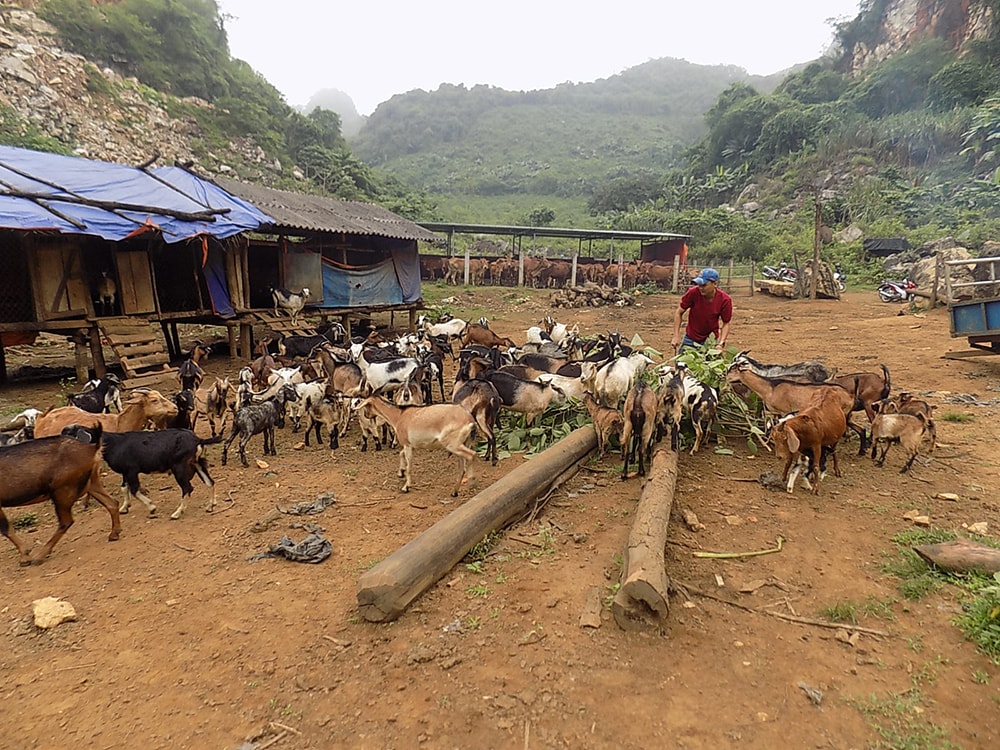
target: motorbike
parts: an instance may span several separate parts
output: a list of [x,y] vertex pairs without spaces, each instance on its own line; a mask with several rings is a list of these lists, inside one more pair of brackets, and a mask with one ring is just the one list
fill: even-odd
[[915,283],[907,279],[902,280],[884,280],[877,290],[880,300],[886,303],[907,301],[912,302],[915,297],[913,291],[917,288]]
[[762,268],[763,278],[771,280],[788,281],[795,281],[797,277],[797,273],[795,269],[789,267],[783,264],[777,268],[766,265]]
[[834,280],[837,285],[840,292],[846,291],[846,286],[847,274],[839,264],[836,264],[833,276]]

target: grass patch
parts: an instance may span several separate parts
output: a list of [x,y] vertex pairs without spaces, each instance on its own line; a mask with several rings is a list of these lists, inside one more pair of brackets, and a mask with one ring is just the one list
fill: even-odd
[[870,597],[862,603],[857,603],[849,601],[840,602],[822,609],[820,614],[831,621],[854,625],[858,624],[859,619],[872,618],[887,620],[895,620],[895,615],[892,609],[893,600],[881,600]]
[[[918,600],[948,584],[955,585],[967,593],[962,605],[963,612],[953,621],[966,637],[996,664],[1000,664],[1000,573],[992,575],[974,572],[951,572],[940,570],[928,564],[912,550],[912,546],[948,542],[958,538],[955,533],[938,529],[921,530],[913,529],[895,535],[892,540],[899,548],[898,554],[882,566],[883,571],[900,579],[898,588],[902,596],[909,600]],[[1000,541],[984,538],[979,543],[1000,549]]]
[[992,582],[982,586],[975,592],[975,596],[963,604],[963,613],[956,618],[955,622],[967,638],[975,643],[983,653],[990,657],[995,664],[1000,664],[1000,572],[992,576]]
[[865,718],[870,727],[878,734],[879,738],[871,747],[876,750],[957,750],[958,746],[948,740],[946,731],[926,720],[921,703],[925,700],[923,694],[917,687],[903,693],[882,698],[873,694],[867,698],[849,701]]
[[972,414],[961,412],[955,412],[949,411],[941,414],[938,418],[940,421],[952,423],[968,423],[974,421],[974,417]]
[[21,515],[14,520],[12,526],[17,530],[25,530],[35,528],[39,522],[39,517],[34,513],[30,512]]

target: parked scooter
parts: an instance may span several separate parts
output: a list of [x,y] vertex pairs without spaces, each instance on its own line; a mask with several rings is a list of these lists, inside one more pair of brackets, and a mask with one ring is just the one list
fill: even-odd
[[879,286],[877,290],[880,300],[887,303],[907,301],[912,302],[915,297],[913,291],[917,288],[915,283],[907,279],[899,281],[895,280],[886,280]]
[[837,285],[840,292],[846,291],[846,285],[847,275],[840,264],[836,263],[833,275],[834,280]]
[[795,281],[797,277],[796,269],[788,267],[784,262],[777,268],[766,265],[762,267],[762,274],[763,278],[771,280],[788,281]]

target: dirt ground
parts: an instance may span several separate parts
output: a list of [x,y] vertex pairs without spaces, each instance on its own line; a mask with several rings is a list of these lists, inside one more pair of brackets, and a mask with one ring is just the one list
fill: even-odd
[[[20,569],[12,545],[0,543],[3,714],[0,748],[408,748],[748,748],[1000,747],[1000,672],[953,625],[963,594],[949,587],[916,602],[904,601],[883,565],[898,552],[890,538],[912,526],[903,513],[917,508],[944,530],[986,520],[993,536],[1000,530],[997,360],[987,357],[955,361],[940,356],[966,342],[949,338],[946,311],[899,314],[906,308],[880,303],[873,292],[851,292],[839,303],[738,296],[730,343],[769,363],[819,358],[845,372],[888,365],[894,388],[926,394],[938,407],[939,451],[902,477],[898,447],[880,470],[849,442],[841,448],[843,478],[828,478],[820,496],[772,491],[751,480],[777,465],[772,455],[752,456],[740,441],[726,443],[735,455],[717,454],[715,442],[696,456],[682,455],[666,554],[669,575],[689,588],[673,597],[665,634],[623,633],[605,608],[599,629],[579,626],[590,589],[611,595],[642,480],[618,481],[616,456],[581,472],[557,493],[537,519],[506,531],[478,572],[461,563],[392,623],[370,624],[357,615],[356,588],[359,575],[454,509],[449,492],[456,467],[451,457],[417,453],[412,493],[398,493],[395,451],[360,453],[356,426],[338,451],[292,448],[302,437],[281,430],[267,470],[256,467],[263,443],[253,438],[248,469],[219,465],[220,447],[209,449],[221,505],[212,515],[203,512],[208,493],[200,483],[182,520],[168,520],[180,494],[171,477],[148,477],[145,484],[162,511],[156,519],[133,505],[119,542],[107,543],[108,517],[101,507],[77,508],[77,522],[44,565]],[[658,294],[631,308],[561,311],[556,319],[579,323],[583,334],[615,328],[666,351],[675,296]],[[455,312],[487,310],[495,329],[516,339],[549,311],[542,293],[512,302],[509,290],[477,290],[460,296]],[[251,558],[287,534],[298,540],[307,532],[288,526],[295,521],[320,524],[333,544],[333,555],[319,566]],[[859,635],[781,620],[767,612],[817,619],[845,603],[858,606],[862,626],[886,635]],[[58,382],[6,387],[0,393],[0,410],[58,403]],[[43,632],[32,624],[31,602],[50,595],[71,601],[79,619]],[[332,491],[337,502],[319,516],[271,518],[273,509],[311,500]],[[779,535],[785,541],[779,553],[733,559],[695,558],[693,551],[749,551],[773,548]],[[523,462],[516,454],[494,469],[479,461],[480,487]],[[38,506],[37,544],[55,528],[51,509]],[[234,373],[241,363],[212,357],[208,374]],[[680,509],[694,511],[706,528],[693,533],[680,521]],[[948,403],[949,394],[976,394],[980,405]],[[972,415],[968,422],[941,420],[948,411]],[[802,685],[822,691],[822,703],[813,704]],[[956,493],[957,503],[933,498],[938,492]]]

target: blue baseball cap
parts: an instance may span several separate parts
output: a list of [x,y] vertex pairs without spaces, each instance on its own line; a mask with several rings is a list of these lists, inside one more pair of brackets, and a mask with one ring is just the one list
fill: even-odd
[[700,275],[693,280],[693,283],[699,286],[702,286],[708,282],[718,282],[720,278],[719,272],[713,268],[706,268],[701,271]]

